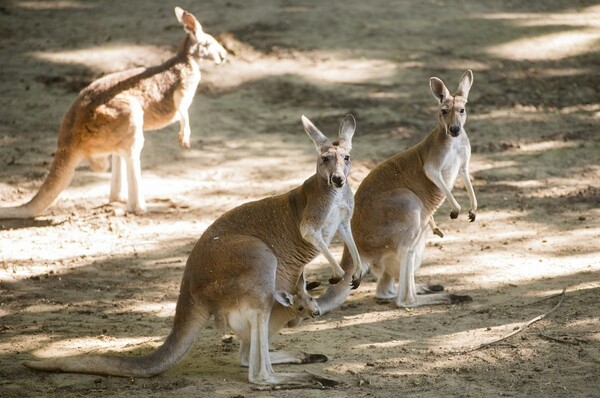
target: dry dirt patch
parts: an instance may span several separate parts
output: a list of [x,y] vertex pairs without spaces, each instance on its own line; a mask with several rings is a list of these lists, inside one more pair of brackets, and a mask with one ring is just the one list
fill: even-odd
[[[117,207],[105,206],[110,176],[79,167],[74,182],[46,216],[32,221],[0,221],[0,395],[8,397],[51,396],[338,396],[596,396],[600,386],[600,311],[597,306],[600,289],[600,160],[598,82],[600,8],[592,1],[435,1],[253,2],[182,2],[181,6],[195,12],[208,32],[221,34],[235,54],[224,67],[206,66],[199,93],[191,109],[192,149],[184,152],[177,146],[177,125],[148,135],[142,158],[145,193],[154,211],[145,216],[126,215]],[[342,382],[332,390],[255,391],[246,381],[246,370],[238,366],[236,341],[209,327],[183,362],[165,374],[149,380],[31,372],[18,364],[33,357],[84,352],[148,352],[168,334],[184,262],[196,239],[217,216],[240,203],[290,190],[314,171],[314,149],[302,130],[299,117],[305,113],[326,132],[333,134],[344,114],[352,112],[358,120],[351,183],[354,188],[378,162],[420,140],[433,126],[434,101],[426,84],[434,74],[453,87],[466,67],[475,70],[467,127],[474,149],[472,172],[481,209],[477,222],[451,221],[445,204],[435,218],[447,236],[430,238],[419,280],[443,283],[451,291],[474,296],[473,304],[403,310],[373,302],[374,279],[368,278],[343,306],[331,314],[283,332],[273,348],[324,353],[331,361],[301,368]],[[0,4],[0,89],[0,205],[19,204],[33,195],[49,168],[61,116],[84,84],[110,71],[157,62],[170,56],[181,36],[170,7],[161,2],[13,1]],[[493,347],[465,353],[469,348],[504,335],[553,307],[563,286],[569,286],[562,308],[515,336]],[[308,278],[327,281],[329,271],[322,257],[308,266]],[[462,186],[455,187],[458,201],[468,203]],[[335,241],[334,254],[340,255],[340,243]]]

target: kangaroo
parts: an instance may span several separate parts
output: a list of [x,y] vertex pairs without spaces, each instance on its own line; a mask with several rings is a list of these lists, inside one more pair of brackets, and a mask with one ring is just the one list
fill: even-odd
[[[297,291],[294,295],[282,290],[276,291],[274,295],[274,304],[269,321],[269,340],[285,326],[292,327],[299,325],[302,320],[310,318],[315,318],[320,315],[320,310],[315,299],[304,290],[299,283]],[[300,353],[300,355],[296,355],[292,353],[279,351],[270,353],[271,359],[271,364],[276,363],[279,358],[283,358],[285,363],[289,363],[289,358],[295,358],[299,364],[302,363],[327,362],[327,357],[320,354],[312,354]],[[242,366],[248,367],[250,362],[250,354],[251,336],[247,333],[237,335],[240,340],[240,361]],[[233,329],[232,325],[236,325],[240,319],[240,312],[231,312],[225,316],[217,316],[218,321],[217,326],[221,328],[226,324]]]
[[[471,301],[471,297],[454,295],[442,291],[444,286],[419,287],[415,285],[414,276],[421,264],[428,227],[436,229],[433,214],[446,197],[451,205],[450,218],[457,219],[461,208],[451,192],[457,176],[460,175],[466,187],[470,201],[469,219],[472,223],[476,219],[477,202],[469,174],[469,164],[471,152],[469,139],[464,129],[467,114],[465,108],[473,79],[473,71],[467,70],[463,75],[455,94],[451,95],[442,81],[434,76],[430,80],[430,87],[434,96],[439,102],[436,127],[420,143],[389,158],[370,172],[360,185],[355,196],[355,210],[352,220],[352,228],[362,261],[362,270],[366,271],[370,267],[377,278],[376,299],[388,301],[395,298],[395,304],[400,307],[416,307],[426,305]],[[322,312],[326,313],[340,305],[350,293],[349,281],[351,265],[349,250],[344,248],[341,264],[346,273],[341,283],[331,286],[317,299]],[[432,292],[436,294],[417,295]]]
[[93,82],[81,91],[63,118],[59,132],[57,150],[47,178],[37,193],[29,202],[17,207],[0,208],[0,218],[33,218],[44,212],[70,183],[77,165],[83,158],[87,159],[94,171],[106,171],[109,166],[108,156],[112,153],[112,174],[109,200],[125,202],[123,179],[126,171],[127,189],[127,211],[141,213],[147,209],[140,189],[141,179],[140,155],[144,142],[144,131],[160,129],[178,120],[180,124],[179,141],[184,148],[190,148],[190,129],[188,111],[201,78],[199,64],[201,59],[208,58],[218,64],[223,62],[227,53],[212,36],[203,32],[200,24],[192,14],[176,6],[175,11],[177,19],[183,26],[186,36],[177,54],[162,64],[154,67],[132,69],[107,75]]
[[318,153],[316,173],[300,186],[287,193],[244,204],[223,214],[204,232],[189,255],[182,279],[172,330],[164,343],[154,352],[143,357],[80,356],[24,362],[25,367],[43,370],[134,377],[148,377],[164,372],[175,364],[187,353],[211,315],[227,320],[230,327],[243,343],[241,363],[248,363],[249,382],[260,384],[319,384],[323,380],[307,374],[291,374],[275,373],[271,366],[276,363],[322,362],[325,356],[284,353],[269,355],[269,336],[285,324],[284,318],[273,309],[277,291],[295,292],[304,288],[303,270],[305,265],[314,258],[322,247],[311,242],[322,242],[326,247],[337,230],[349,247],[356,247],[352,239],[350,224],[353,207],[352,191],[346,183],[351,164],[349,156],[352,137],[356,127],[354,118],[349,115],[342,121],[339,132],[339,140],[332,142],[321,133],[307,117],[302,117],[305,130],[316,146]]

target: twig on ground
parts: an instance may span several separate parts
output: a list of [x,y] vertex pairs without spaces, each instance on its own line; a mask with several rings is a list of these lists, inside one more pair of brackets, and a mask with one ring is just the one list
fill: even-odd
[[505,340],[519,333],[532,324],[546,317],[555,311],[561,306],[565,298],[566,286],[560,294],[561,298],[557,305],[554,306],[551,310],[536,317],[530,320],[522,326],[517,328],[510,333],[500,338],[480,345],[476,347],[466,351],[466,352],[470,352],[478,350],[492,345]]
[[546,335],[542,333],[537,334],[542,338],[547,340],[552,341],[563,344],[576,345],[580,345],[580,342],[577,340],[569,340],[561,339]]
[[321,385],[316,384],[314,385],[300,385],[288,384],[286,385],[269,385],[255,386],[251,387],[251,391],[279,391],[288,390],[309,389],[317,389],[322,390],[326,388]]
[[531,302],[518,305],[515,305],[515,307],[521,307],[530,306],[542,302],[553,299],[557,297],[559,297],[564,294],[564,290],[563,293],[560,293],[542,298]]

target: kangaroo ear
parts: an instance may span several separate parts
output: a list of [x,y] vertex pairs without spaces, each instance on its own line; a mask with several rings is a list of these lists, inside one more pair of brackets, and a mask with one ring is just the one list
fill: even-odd
[[449,91],[444,84],[439,78],[435,77],[431,77],[430,82],[430,87],[433,94],[435,98],[439,100],[440,103],[447,99],[450,95]]
[[471,70],[467,70],[462,76],[459,85],[458,89],[456,93],[456,96],[461,96],[465,98],[465,100],[468,96],[471,87],[473,82],[473,74]]
[[355,132],[356,128],[356,122],[354,117],[350,114],[348,114],[341,123],[339,131],[340,145],[344,147],[346,150],[350,151],[352,148],[352,138]]
[[215,64],[219,64],[223,63],[226,59],[228,53],[214,37],[206,33],[203,33],[201,42],[203,43],[202,50],[202,56],[212,60]]
[[287,307],[291,307],[293,304],[293,300],[294,302],[293,296],[288,293],[288,292],[281,290],[275,292],[274,296],[274,300],[281,304],[282,306]]
[[190,13],[184,10],[179,7],[175,7],[174,11],[176,16],[179,23],[183,25],[184,29],[186,32],[195,36],[197,35],[197,32],[202,32],[202,28],[200,24],[196,18]]
[[327,137],[315,127],[313,123],[306,117],[302,114],[302,121],[306,132],[311,139],[314,143],[319,154],[325,147],[331,146],[331,143]]

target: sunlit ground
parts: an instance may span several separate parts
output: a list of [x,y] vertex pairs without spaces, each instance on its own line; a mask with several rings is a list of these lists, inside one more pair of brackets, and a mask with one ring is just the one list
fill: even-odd
[[[189,251],[202,232],[221,214],[239,204],[292,189],[314,172],[315,148],[301,129],[300,114],[306,114],[333,137],[342,115],[350,111],[357,112],[358,128],[354,143],[352,185],[354,189],[377,163],[425,134],[434,122],[434,102],[424,77],[432,67],[453,89],[463,69],[473,68],[476,76],[468,128],[474,150],[471,169],[480,206],[476,223],[467,222],[468,199],[461,182],[453,189],[463,209],[459,220],[450,220],[447,203],[434,216],[446,237],[429,237],[419,281],[442,282],[449,291],[473,296],[472,304],[406,310],[374,303],[375,279],[369,275],[340,310],[284,332],[274,345],[279,349],[323,350],[332,360],[311,370],[342,378],[352,394],[399,383],[417,390],[433,391],[456,377],[458,385],[484,385],[493,396],[506,388],[476,379],[489,371],[505,381],[526,373],[564,354],[570,367],[561,371],[568,377],[576,354],[583,369],[597,370],[598,314],[590,299],[600,287],[600,210],[593,196],[599,186],[598,141],[586,135],[600,117],[600,103],[589,96],[566,106],[535,102],[526,96],[528,73],[547,79],[587,77],[596,67],[587,61],[578,66],[568,61],[592,55],[600,49],[600,6],[547,12],[499,12],[471,13],[469,19],[506,26],[507,36],[482,44],[473,33],[472,54],[453,56],[453,48],[431,56],[404,57],[391,35],[371,39],[391,43],[376,57],[365,57],[360,50],[320,48],[269,54],[251,48],[241,36],[235,39],[241,53],[219,68],[206,64],[205,87],[190,109],[193,143],[189,152],[177,147],[176,126],[148,135],[142,158],[143,191],[152,212],[145,216],[125,215],[123,204],[106,205],[111,175],[91,172],[84,163],[77,171],[75,179],[48,214],[30,223],[0,221],[0,321],[0,359],[17,384],[46,378],[14,366],[21,359],[89,353],[146,351],[158,346],[169,330],[182,271]],[[76,48],[26,50],[27,60],[47,68],[78,67],[96,76],[130,67],[161,62],[172,47],[148,45],[143,34],[138,39]],[[7,123],[0,130],[1,150],[17,153],[16,166],[0,175],[0,205],[23,203],[34,194],[46,169],[55,133],[48,128],[39,142],[16,135]],[[228,352],[219,339],[226,331],[215,331],[210,325],[184,364],[168,375],[174,379],[189,371],[195,379],[200,375],[215,383],[237,371],[220,391],[245,392],[245,370],[237,367],[236,345]],[[27,105],[40,111],[20,118],[27,133],[52,114],[54,128],[75,93],[33,86],[40,94]],[[565,305],[538,328],[490,351],[462,352],[507,334],[554,306],[557,300],[543,300],[558,293],[567,286]],[[68,1],[15,2],[23,10],[86,9],[96,3]],[[321,255],[307,267],[308,279],[326,281],[331,271]],[[544,332],[568,342],[550,347],[537,341]],[[18,67],[22,59],[6,57],[8,67]],[[342,255],[338,239],[331,248],[336,258]],[[355,43],[366,48],[371,41],[359,35]],[[549,378],[546,367],[535,370],[536,377]],[[19,112],[19,100],[4,108]],[[570,132],[583,134],[573,139],[564,138]],[[283,92],[269,93],[271,85]],[[512,98],[503,97],[508,86]],[[514,375],[504,365],[518,369]],[[287,98],[300,92],[303,98]],[[431,36],[426,45],[440,38]],[[510,391],[520,391],[518,383]]]

